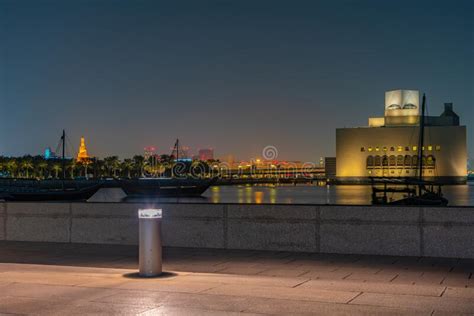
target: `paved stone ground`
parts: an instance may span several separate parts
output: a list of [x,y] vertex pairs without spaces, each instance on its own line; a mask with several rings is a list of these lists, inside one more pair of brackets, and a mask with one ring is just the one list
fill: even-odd
[[142,279],[136,277],[137,257],[137,247],[9,242],[0,242],[0,314],[36,314],[59,315],[91,314],[190,315],[275,314],[348,315],[447,315],[474,314],[474,260],[401,257],[291,253],[283,252],[231,251],[173,248],[164,249],[164,270],[168,272],[162,278]]

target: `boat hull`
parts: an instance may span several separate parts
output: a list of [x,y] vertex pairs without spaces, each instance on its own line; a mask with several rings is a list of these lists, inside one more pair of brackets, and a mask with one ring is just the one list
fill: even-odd
[[100,188],[100,184],[96,184],[91,186],[77,189],[35,189],[30,187],[22,189],[17,187],[4,189],[0,191],[0,198],[1,198],[7,201],[85,201],[94,195]]
[[198,179],[158,178],[156,179],[143,179],[121,180],[120,183],[121,187],[126,194],[133,197],[139,196],[154,197],[197,197],[202,195],[210,186],[214,184],[216,179]]

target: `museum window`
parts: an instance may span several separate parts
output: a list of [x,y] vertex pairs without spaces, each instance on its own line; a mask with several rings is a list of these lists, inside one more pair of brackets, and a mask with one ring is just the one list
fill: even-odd
[[360,151],[363,152],[365,152],[365,147],[361,147]]
[[432,155],[430,155],[426,157],[426,166],[429,167],[434,167],[435,165],[435,161],[436,161],[434,156]]
[[390,147],[390,151],[393,151],[391,152],[395,151],[395,148],[394,147]]
[[388,158],[387,156],[383,156],[382,159],[382,166],[388,166]]
[[414,156],[416,155],[412,156],[412,166],[415,167],[418,165],[418,156]]
[[417,149],[417,146],[412,146],[412,150],[415,151],[417,151],[418,147]]
[[403,147],[402,146],[398,146],[397,149],[398,153],[399,152],[403,151]]
[[428,145],[428,147],[427,145],[428,151],[432,151],[433,150],[433,146],[432,145]]
[[389,166],[396,166],[396,156],[392,155],[389,157]]
[[387,147],[385,145],[383,148],[384,153],[385,152],[387,151]]
[[376,148],[375,146],[375,151],[379,152],[378,151],[380,150],[378,146]]
[[410,150],[409,146],[406,146],[405,149],[405,151],[410,151]]
[[401,167],[402,166],[404,165],[404,156],[402,155],[398,155],[397,158],[397,166]]
[[370,168],[374,166],[374,157],[372,156],[368,156],[366,161],[366,165],[369,169],[370,166]]
[[410,167],[411,165],[411,160],[412,160],[410,155],[405,155],[404,160],[404,164],[406,167]]
[[368,147],[368,151],[371,152],[372,152],[372,147]]
[[380,167],[381,165],[381,157],[377,155],[376,157],[375,155],[374,162],[374,163],[376,167]]
[[435,148],[436,151],[440,151],[441,150],[441,146],[440,145],[436,145]]

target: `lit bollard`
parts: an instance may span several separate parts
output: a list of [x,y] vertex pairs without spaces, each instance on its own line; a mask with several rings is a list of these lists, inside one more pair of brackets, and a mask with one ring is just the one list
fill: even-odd
[[161,227],[162,209],[138,209],[139,225],[139,275],[143,277],[151,277],[159,275],[162,273],[162,255],[161,232]]

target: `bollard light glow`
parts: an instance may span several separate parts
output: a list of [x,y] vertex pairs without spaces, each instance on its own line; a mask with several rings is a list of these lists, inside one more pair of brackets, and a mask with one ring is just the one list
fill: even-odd
[[162,218],[162,209],[154,209],[151,208],[147,209],[139,209],[138,212],[138,217],[141,218]]

